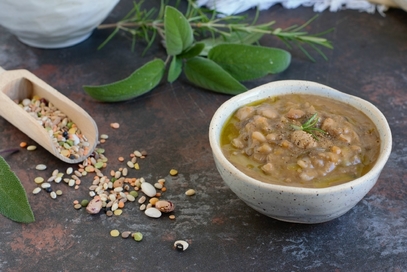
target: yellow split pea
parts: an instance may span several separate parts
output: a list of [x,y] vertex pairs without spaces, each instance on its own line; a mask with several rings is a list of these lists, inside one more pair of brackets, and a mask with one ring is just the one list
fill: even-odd
[[113,237],[118,237],[120,234],[121,233],[117,230],[115,229],[110,231],[110,235]]
[[173,176],[177,175],[178,173],[179,172],[175,169],[171,169],[170,171],[170,175]]

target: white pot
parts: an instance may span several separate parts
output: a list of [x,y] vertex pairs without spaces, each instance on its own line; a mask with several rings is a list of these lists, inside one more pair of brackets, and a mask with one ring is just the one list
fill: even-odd
[[0,0],[0,24],[14,35],[22,42],[33,47],[46,48],[60,48],[74,45],[88,38],[92,32],[108,15],[120,0]]

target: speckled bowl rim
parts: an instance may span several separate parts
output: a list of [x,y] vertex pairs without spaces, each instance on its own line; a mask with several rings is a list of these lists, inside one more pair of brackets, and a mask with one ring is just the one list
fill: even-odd
[[[385,117],[379,109],[371,103],[358,97],[344,93],[325,85],[311,81],[299,80],[281,80],[262,85],[235,96],[224,102],[217,110],[214,114],[209,127],[209,140],[213,155],[224,168],[228,171],[235,174],[237,178],[257,187],[267,190],[280,191],[291,193],[307,195],[316,193],[321,194],[329,194],[348,189],[370,180],[377,178],[385,165],[390,155],[392,146],[392,137],[390,128]],[[295,93],[304,93],[332,98],[336,96],[340,97],[335,99],[355,107],[355,104],[359,105],[358,109],[365,113],[373,122],[379,131],[381,144],[379,156],[375,164],[370,171],[361,177],[351,181],[341,184],[323,188],[305,188],[290,186],[264,183],[246,175],[239,170],[229,162],[223,154],[220,145],[220,132],[225,121],[241,106],[269,97]],[[280,91],[288,88],[288,90]],[[219,136],[216,132],[219,131]]]

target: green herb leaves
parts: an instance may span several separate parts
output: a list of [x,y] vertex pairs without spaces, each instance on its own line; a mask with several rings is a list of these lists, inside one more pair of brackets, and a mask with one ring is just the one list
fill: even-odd
[[247,90],[246,87],[241,84],[228,73],[212,60],[200,57],[194,57],[186,62],[185,73],[189,81],[202,88],[222,93],[235,95]]
[[[84,86],[84,90],[94,99],[105,102],[117,102],[132,99],[148,92],[158,85],[163,78],[167,69],[167,81],[173,83],[184,73],[186,77],[192,84],[211,91],[234,95],[248,90],[240,82],[259,78],[271,74],[282,72],[289,66],[291,59],[290,53],[281,49],[250,45],[262,37],[264,33],[246,33],[240,29],[224,39],[217,38],[210,42],[206,40],[199,42],[194,39],[194,31],[191,23],[183,14],[173,7],[165,6],[163,18],[163,30],[156,31],[162,35],[168,56],[165,62],[158,59],[151,61],[144,65],[127,78],[114,83],[98,86]],[[155,21],[155,26],[160,25]]]
[[27,198],[26,193],[19,179],[10,168],[10,167],[4,159],[4,158],[0,156],[0,198],[1,202],[0,209],[0,213],[12,220],[17,222],[24,223],[30,223],[35,221],[35,219]]
[[235,78],[240,81],[252,80],[263,77],[270,73],[273,74],[282,72],[289,66],[291,59],[291,55],[286,51],[281,49],[239,44],[220,44],[211,49],[208,54],[208,58],[219,64],[224,69],[228,72]]
[[321,133],[323,134],[327,133],[325,131],[317,127],[316,126],[318,122],[318,117],[317,113],[314,113],[305,123],[300,126],[292,125],[291,126],[296,130],[302,130],[310,134],[314,137],[314,139],[318,140],[318,139],[314,133],[316,131]]
[[165,38],[165,42],[167,54],[173,56],[177,55],[181,53],[192,45],[194,39],[193,36],[193,31],[189,23],[182,13],[170,6],[167,6],[165,10],[164,20]]
[[147,63],[137,70],[127,78],[113,83],[97,86],[83,86],[84,90],[93,98],[102,102],[116,102],[128,100],[144,94],[148,92],[158,85],[164,74],[165,63],[160,59],[156,59]]

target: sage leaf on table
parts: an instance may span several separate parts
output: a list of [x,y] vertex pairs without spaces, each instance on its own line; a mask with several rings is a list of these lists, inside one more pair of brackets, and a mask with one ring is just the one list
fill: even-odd
[[181,59],[176,56],[175,55],[172,59],[169,69],[168,74],[168,79],[167,77],[168,82],[172,83],[173,82],[181,75],[182,71],[182,66],[183,64],[182,59]]
[[201,53],[205,48],[205,44],[201,42],[199,42],[192,45],[192,46],[184,51],[180,54],[179,53],[178,58],[187,59],[200,55],[201,55]]
[[226,43],[243,44],[251,45],[258,42],[263,35],[264,37],[264,33],[256,32],[252,33],[242,32],[236,31],[238,32],[234,32],[227,36],[221,36],[214,39],[213,38],[209,38],[201,40],[200,42],[204,43],[205,47],[200,54],[202,56],[207,56],[210,50],[214,47],[218,45]]
[[201,57],[194,57],[186,61],[184,70],[185,74],[189,81],[198,86],[206,89],[222,93],[235,95],[243,92],[248,89],[228,73],[220,66],[213,61],[209,59]]
[[182,51],[179,55],[173,56],[168,72],[168,82],[172,83],[181,75],[183,66],[183,59],[187,59],[192,58],[199,55],[202,50],[203,50],[205,45],[202,43],[196,43],[191,46],[185,50]]
[[174,56],[179,54],[191,46],[194,40],[193,31],[188,21],[181,12],[174,8],[175,7],[167,6],[166,5],[164,19],[165,41],[166,50],[168,55]]
[[30,223],[35,221],[34,215],[29,203],[26,193],[19,179],[18,178],[4,159],[4,158],[0,156],[0,199],[1,203],[0,208],[0,213],[6,217],[14,221],[21,223]]
[[165,63],[160,59],[155,59],[145,64],[134,72],[128,77],[122,80],[109,84],[97,86],[83,86],[84,90],[93,98],[102,102],[116,102],[128,100],[139,96],[150,91],[159,84],[164,75],[165,69]]
[[235,78],[239,81],[251,80],[263,77],[269,74],[279,73],[287,69],[291,61],[291,54],[285,50],[276,48],[239,44],[220,44],[211,49],[208,54],[208,58],[212,60],[218,64]]

